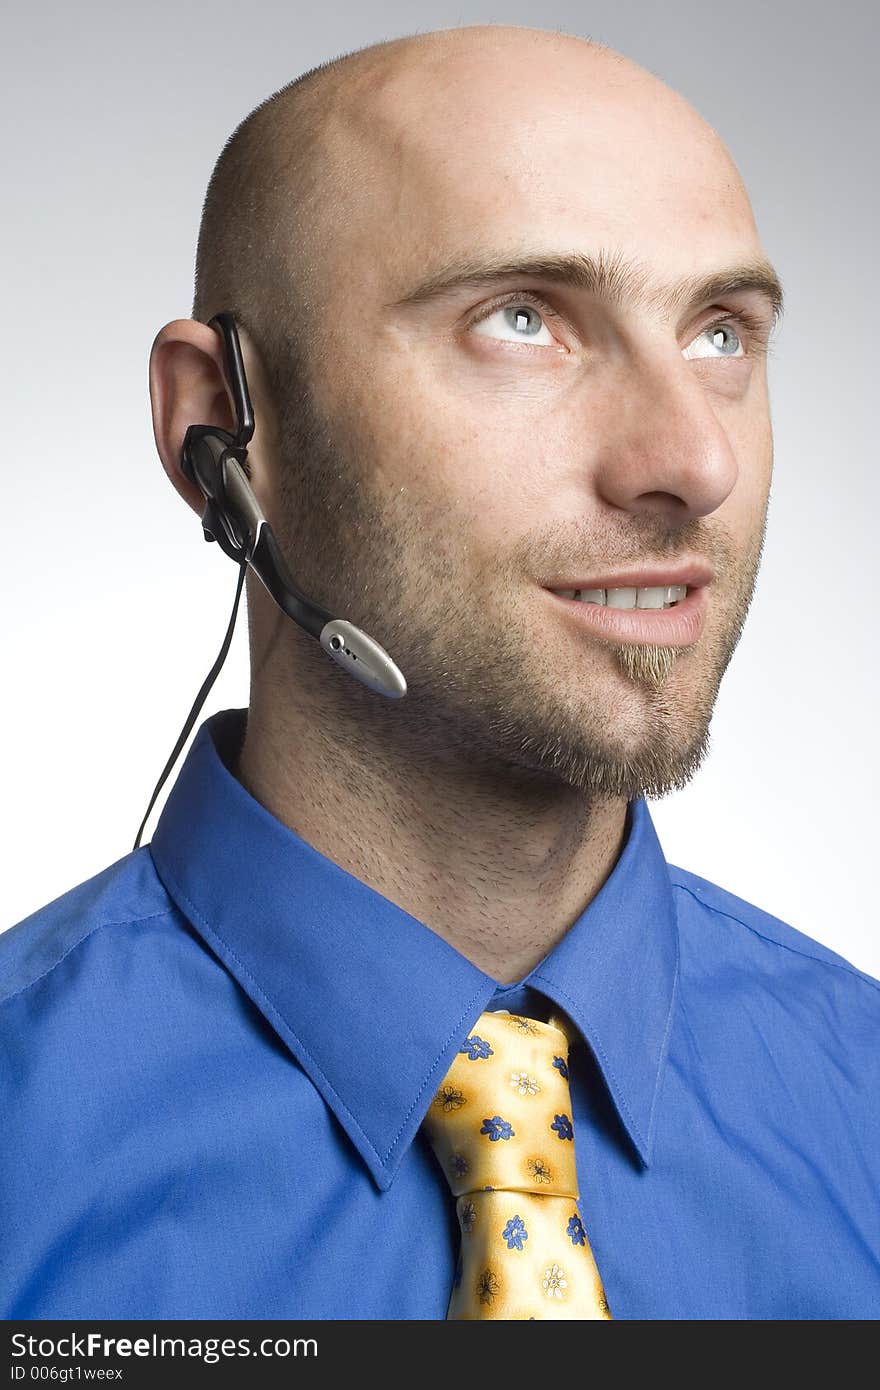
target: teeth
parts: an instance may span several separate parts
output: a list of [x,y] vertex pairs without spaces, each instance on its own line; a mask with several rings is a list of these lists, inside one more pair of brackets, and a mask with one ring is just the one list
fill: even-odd
[[636,607],[658,609],[666,607],[684,598],[687,592],[687,586],[682,585],[641,588],[637,589],[637,596]]
[[[626,609],[634,609],[637,605],[638,588],[622,587],[620,588],[607,588],[606,593],[606,606],[613,608]],[[643,589],[643,593],[652,591]]]
[[668,602],[668,586],[662,587],[641,588],[637,590],[636,607],[640,609],[662,609]]
[[671,585],[673,586],[631,587],[623,587],[588,590],[555,590],[562,597],[622,609],[653,609],[657,610],[670,607],[684,598],[688,592],[687,585]]

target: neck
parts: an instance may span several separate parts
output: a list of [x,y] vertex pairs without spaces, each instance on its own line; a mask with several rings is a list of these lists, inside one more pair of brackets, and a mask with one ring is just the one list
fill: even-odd
[[351,726],[344,707],[329,710],[301,704],[295,709],[277,700],[277,689],[271,698],[252,691],[246,736],[233,773],[256,800],[319,852],[431,929],[482,970],[504,985],[521,980],[561,939],[610,875],[622,848],[627,806],[624,800],[590,800],[585,793],[540,774],[476,761],[464,751],[457,760],[448,750],[433,758],[422,745],[412,757],[390,713]]

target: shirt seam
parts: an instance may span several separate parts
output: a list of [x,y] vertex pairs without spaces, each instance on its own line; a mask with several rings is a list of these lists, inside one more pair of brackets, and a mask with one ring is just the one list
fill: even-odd
[[449,1045],[454,1039],[484,991],[482,986],[470,1000],[441,1047],[439,1052],[431,1065],[384,1158],[383,1163],[389,1159],[404,1133],[410,1118],[417,1106],[421,1097],[429,1085],[432,1076],[437,1070]]
[[647,1141],[649,1158],[652,1157],[656,1122],[656,1111],[661,1089],[661,1078],[667,1053],[679,985],[681,947],[676,911],[675,934],[675,963],[669,1004],[664,1031],[660,1046],[654,1080],[654,1087],[649,1115]]
[[[649,1147],[627,1101],[616,1072],[594,1027],[590,1026],[586,1034],[588,1041],[598,1054],[603,1064],[603,1069],[613,1086],[618,1105],[622,1110],[630,1128],[636,1138],[641,1158],[649,1152]],[[542,974],[532,977],[542,981],[557,991],[578,1014],[582,1011],[581,1005],[555,980]]]
[[69,946],[57,959],[38,975],[11,993],[0,998],[0,1005],[10,1002],[45,979],[72,953],[99,931],[105,928],[132,925],[137,925],[154,920],[159,917],[169,917],[172,913],[174,908],[166,908],[155,913],[111,921],[100,922],[90,928],[76,941]]
[[790,952],[810,961],[840,970],[880,991],[880,983],[858,969],[848,962],[828,960],[804,949],[778,940],[763,933],[755,927],[733,913],[707,902],[685,884],[672,877],[674,886],[689,894],[697,902],[709,911],[733,920],[760,939],[779,948]]
[[285,1016],[264,991],[251,972],[230,944],[215,927],[211,926],[177,881],[165,863],[164,871],[195,919],[201,923],[202,929],[214,937],[226,950],[250,982],[269,1014],[281,1022],[297,1042],[315,1070],[383,1169],[401,1137],[408,1121],[443,1056],[445,1050],[472,1006],[479,999],[482,989],[471,1000],[432,1064],[390,1147],[384,1155],[379,1152],[327,1075],[312,1052]]

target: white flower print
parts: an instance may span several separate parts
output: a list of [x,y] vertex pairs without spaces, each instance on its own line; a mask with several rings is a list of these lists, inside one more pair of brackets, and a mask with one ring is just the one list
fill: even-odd
[[510,1078],[509,1083],[512,1088],[516,1090],[519,1095],[534,1095],[540,1092],[541,1088],[536,1078],[531,1076],[525,1072],[512,1072]]
[[548,1297],[561,1299],[564,1295],[563,1291],[567,1288],[567,1281],[564,1275],[564,1270],[555,1262],[551,1267],[546,1270],[542,1283]]

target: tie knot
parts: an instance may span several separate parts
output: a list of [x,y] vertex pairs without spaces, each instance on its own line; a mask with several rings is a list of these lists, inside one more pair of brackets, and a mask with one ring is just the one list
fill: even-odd
[[568,1072],[568,1038],[559,1026],[503,1012],[481,1014],[432,1100],[423,1126],[455,1196],[490,1188],[578,1198]]

